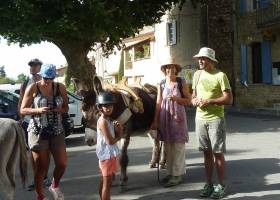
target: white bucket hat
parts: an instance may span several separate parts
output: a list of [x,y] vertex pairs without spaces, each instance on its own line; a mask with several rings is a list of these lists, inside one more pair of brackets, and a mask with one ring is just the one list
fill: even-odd
[[206,57],[215,62],[218,63],[218,61],[215,57],[215,51],[213,49],[206,47],[202,47],[199,52],[199,53],[193,56],[193,58],[195,58]]

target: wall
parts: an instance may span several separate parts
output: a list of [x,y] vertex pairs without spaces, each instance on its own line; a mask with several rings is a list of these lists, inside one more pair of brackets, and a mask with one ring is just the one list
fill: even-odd
[[[256,25],[256,14],[254,11],[246,13],[242,15],[239,14],[239,4],[236,4],[236,21],[234,53],[234,68],[236,75],[235,82],[236,88],[235,93],[235,105],[238,107],[259,108],[266,109],[274,109],[275,105],[280,102],[280,86],[271,84],[252,84],[252,68],[250,44],[254,42],[262,42],[265,36],[266,37],[265,33],[268,31],[274,35],[270,38],[271,44],[271,56],[272,62],[280,62],[280,51],[279,47],[280,43],[279,24],[274,25],[263,28],[258,28]],[[248,45],[248,81],[247,86],[240,83],[240,62],[241,58],[240,53],[240,44],[244,44]]]
[[233,0],[212,0],[208,7],[208,21],[209,25],[208,29],[209,33],[208,38],[209,43],[209,47],[213,48],[216,52],[216,57],[219,62],[218,66],[222,71],[226,73],[232,85],[234,81],[233,64],[233,9]]

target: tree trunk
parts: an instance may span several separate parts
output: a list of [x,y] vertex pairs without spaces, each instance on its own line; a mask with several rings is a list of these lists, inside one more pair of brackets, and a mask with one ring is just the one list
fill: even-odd
[[88,53],[91,47],[87,45],[83,45],[82,42],[73,42],[57,41],[52,43],[56,44],[59,47],[66,59],[68,64],[67,72],[66,77],[66,84],[69,84],[72,77],[80,80],[90,89],[92,89],[93,85],[93,75],[97,74],[96,73],[96,70],[94,65],[90,62],[87,56]]

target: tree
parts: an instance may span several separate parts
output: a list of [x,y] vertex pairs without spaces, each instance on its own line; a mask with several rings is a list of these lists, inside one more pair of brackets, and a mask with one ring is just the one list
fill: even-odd
[[3,66],[1,66],[0,69],[0,77],[2,78],[6,77],[5,67]]
[[19,83],[23,83],[26,79],[27,81],[27,76],[24,74],[22,73],[17,76],[17,81],[15,82]]
[[92,76],[95,72],[95,69],[89,61],[87,55],[90,50],[94,50],[95,46],[99,45],[107,55],[112,52],[115,46],[120,48],[122,39],[132,36],[145,26],[159,22],[165,11],[171,8],[175,4],[183,4],[185,0],[71,0],[44,0],[40,1],[36,0],[6,0],[0,2],[0,34],[10,42],[19,42],[20,45],[36,43],[43,41],[52,42],[60,48],[68,63],[67,80],[73,76],[80,79],[90,87],[92,82]]
[[1,66],[0,69],[0,78],[2,78],[6,77],[5,66]]

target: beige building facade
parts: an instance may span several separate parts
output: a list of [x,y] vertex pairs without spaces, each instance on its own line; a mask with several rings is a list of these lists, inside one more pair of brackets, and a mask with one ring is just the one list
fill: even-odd
[[141,79],[141,83],[149,83],[155,85],[164,77],[160,70],[160,66],[172,58],[183,67],[182,75],[191,83],[192,73],[195,71],[197,63],[192,58],[194,54],[196,54],[200,47],[199,28],[199,9],[194,9],[190,1],[187,1],[181,11],[176,7],[166,13],[161,22],[150,27],[146,27],[137,35],[133,38],[128,38],[124,40],[124,48],[120,51],[116,51],[116,53],[111,55],[107,58],[102,56],[102,51],[97,49],[94,55],[95,59],[96,72],[100,76],[114,83],[117,81],[117,75],[122,66],[124,77],[127,77],[129,84],[132,84],[136,78]]

